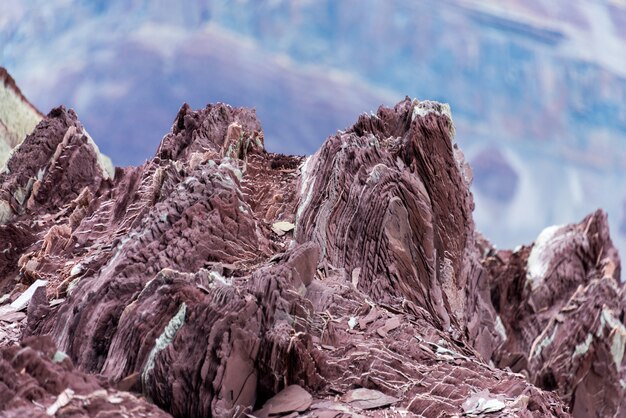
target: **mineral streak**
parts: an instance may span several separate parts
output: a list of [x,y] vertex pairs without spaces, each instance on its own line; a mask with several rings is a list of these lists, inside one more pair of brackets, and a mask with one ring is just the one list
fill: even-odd
[[[69,416],[76,393],[98,393],[106,404],[80,412],[94,417],[103,408],[142,408],[149,413],[180,417],[309,416],[461,416],[586,417],[626,415],[624,390],[625,304],[619,257],[609,237],[606,215],[600,210],[577,224],[547,229],[534,244],[514,252],[496,250],[474,230],[470,171],[453,139],[454,128],[447,105],[406,99],[391,108],[381,107],[375,115],[362,115],[352,127],[327,139],[319,151],[308,158],[266,152],[261,127],[253,111],[215,103],[195,112],[184,104],[153,158],[141,166],[107,171],[73,111],[55,108],[14,153],[0,177],[0,290],[4,291],[0,330],[6,371],[44,367],[76,383],[48,387],[44,380],[30,379],[34,395],[19,395],[19,401],[0,403],[4,416],[43,411],[42,406],[58,416]],[[10,304],[37,281],[46,284],[31,292],[25,315]],[[67,356],[63,372],[49,362],[55,349]],[[118,392],[94,384],[96,376]],[[14,355],[30,350],[17,364]]]

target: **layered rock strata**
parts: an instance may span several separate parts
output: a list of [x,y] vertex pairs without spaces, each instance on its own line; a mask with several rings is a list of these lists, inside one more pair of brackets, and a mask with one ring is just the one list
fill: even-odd
[[453,140],[454,129],[447,105],[407,99],[390,108],[381,107],[375,115],[362,115],[354,126],[327,139],[319,151],[309,158],[271,154],[264,149],[262,128],[253,111],[217,104],[195,111],[183,106],[153,159],[138,167],[118,168],[110,174],[72,111],[56,108],[19,147],[0,176],[0,241],[5,249],[0,255],[0,285],[5,293],[0,319],[5,345],[48,336],[78,371],[99,377],[118,389],[132,391],[172,416],[305,416],[336,417],[345,415],[446,417],[451,416],[604,416],[624,413],[622,384],[625,333],[619,257],[610,240],[605,214],[599,210],[577,225],[549,228],[533,245],[514,251],[498,251],[475,232],[472,218],[471,171]]

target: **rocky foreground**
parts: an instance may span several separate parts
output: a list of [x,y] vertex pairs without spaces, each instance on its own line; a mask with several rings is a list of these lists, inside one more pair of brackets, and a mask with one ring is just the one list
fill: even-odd
[[624,289],[620,282],[620,259],[610,239],[605,212],[597,211],[576,224],[545,229],[533,245],[499,252],[474,230],[470,170],[452,139],[454,130],[448,106],[406,99],[392,108],[380,108],[376,115],[362,115],[354,126],[327,139],[319,151],[308,158],[268,153],[264,148],[263,133],[254,112],[216,103],[196,112],[184,105],[152,159],[139,167],[109,169],[72,110],[54,108],[15,151],[0,175],[0,352],[0,416],[77,416],[276,417],[407,416],[597,417],[626,416],[624,353],[626,342]]

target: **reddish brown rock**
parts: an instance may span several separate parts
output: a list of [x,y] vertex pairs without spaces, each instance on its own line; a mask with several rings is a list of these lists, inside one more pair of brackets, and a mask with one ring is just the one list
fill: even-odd
[[[0,197],[7,208],[0,240],[9,250],[0,257],[0,281],[8,293],[3,310],[18,325],[8,342],[30,336],[49,335],[80,371],[67,373],[98,375],[122,389],[137,392],[174,416],[244,416],[255,411],[268,416],[414,415],[432,417],[490,414],[505,416],[568,416],[568,405],[578,417],[620,410],[621,359],[622,301],[618,256],[610,241],[604,215],[597,212],[578,225],[565,227],[519,252],[497,252],[475,233],[472,219],[471,172],[452,140],[453,126],[447,106],[407,99],[390,108],[380,108],[376,115],[362,115],[354,126],[328,139],[317,153],[307,159],[268,153],[263,147],[263,133],[253,111],[217,104],[195,112],[184,105],[153,159],[138,167],[117,169],[112,176],[98,164],[98,155],[73,113],[60,108],[52,112],[9,160],[10,170],[0,175]],[[574,401],[589,395],[603,373],[604,398],[592,402]],[[546,348],[561,353],[555,359],[542,354]],[[31,294],[24,292],[35,283],[47,283]]]
[[44,117],[28,100],[22,93],[11,76],[6,69],[0,66],[0,170],[2,169],[10,154],[11,150],[20,144],[28,134],[32,132],[35,127]]
[[494,329],[495,317],[489,303],[486,280],[475,252],[473,223],[471,215],[473,203],[469,188],[468,169],[460,152],[450,139],[454,129],[448,107],[437,103],[406,100],[391,109],[381,108],[377,115],[362,116],[352,128],[327,140],[319,151],[305,163],[300,184],[301,189],[296,236],[299,242],[313,241],[319,244],[328,263],[351,272],[356,286],[376,302],[401,302],[408,300],[427,310],[439,328],[459,337],[467,330],[472,343],[489,359],[492,347],[500,340]]
[[169,415],[140,397],[114,389],[105,381],[94,376],[76,371],[65,354],[57,350],[52,341],[46,337],[24,339],[22,345],[0,348],[0,409],[2,417],[31,417],[120,416],[151,417],[169,417]]
[[570,407],[574,416],[618,416],[626,412],[622,403],[626,370],[622,363],[626,341],[626,329],[623,324],[626,306],[622,295],[624,288],[620,281],[620,259],[610,239],[606,214],[599,210],[583,219],[579,224],[546,228],[532,246],[521,248],[514,252],[506,251],[494,252],[484,261],[492,273],[492,299],[501,319],[506,340],[496,351],[494,358],[500,367],[508,367],[515,371],[525,373],[534,384],[548,390],[555,390]]

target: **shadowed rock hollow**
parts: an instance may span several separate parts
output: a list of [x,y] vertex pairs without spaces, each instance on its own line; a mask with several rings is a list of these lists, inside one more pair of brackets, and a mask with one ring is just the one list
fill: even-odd
[[[448,105],[407,99],[390,108],[381,107],[375,115],[361,115],[355,125],[328,138],[318,152],[308,158],[267,153],[260,124],[253,111],[217,104],[195,111],[183,106],[153,159],[143,165],[107,171],[96,148],[71,110],[55,108],[14,153],[0,177],[0,286],[5,294],[0,311],[1,366],[8,370],[35,367],[61,374],[52,356],[68,356],[63,375],[84,376],[84,387],[69,378],[52,388],[38,379],[31,380],[36,396],[23,392],[0,404],[4,416],[23,416],[25,409],[42,415],[55,402],[57,416],[67,416],[76,396],[100,396],[98,406],[81,412],[88,415],[134,407],[162,416],[303,416],[334,417],[354,415],[447,417],[452,416],[619,416],[624,413],[624,295],[620,281],[620,259],[610,240],[605,212],[595,212],[576,225],[547,228],[534,244],[514,251],[497,251],[473,229],[470,168],[452,139],[454,130]],[[16,343],[32,354],[15,358]]]

